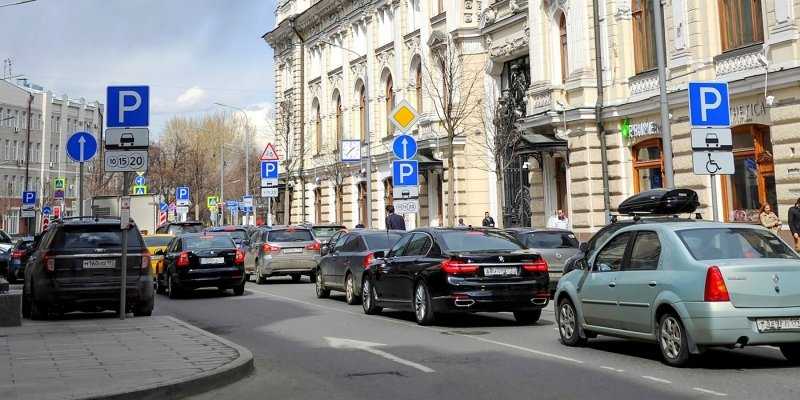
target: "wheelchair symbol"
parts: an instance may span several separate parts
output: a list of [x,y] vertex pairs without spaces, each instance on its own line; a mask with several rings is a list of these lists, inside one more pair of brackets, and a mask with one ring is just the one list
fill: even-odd
[[711,175],[715,174],[721,170],[722,168],[716,161],[711,158],[711,153],[707,153],[708,157],[708,160],[706,164],[706,169]]

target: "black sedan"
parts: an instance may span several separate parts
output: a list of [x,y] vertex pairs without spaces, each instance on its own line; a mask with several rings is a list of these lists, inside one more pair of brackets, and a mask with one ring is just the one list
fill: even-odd
[[233,289],[235,295],[243,295],[245,285],[244,262],[245,256],[243,251],[238,249],[231,237],[226,234],[200,233],[182,234],[174,238],[168,247],[164,256],[164,271],[158,279],[158,293],[167,293],[170,298],[178,298],[189,290],[208,287],[215,287],[221,290]]
[[318,298],[324,298],[329,296],[331,290],[345,291],[347,304],[355,304],[359,301],[361,294],[361,278],[364,270],[373,260],[375,252],[385,252],[401,237],[404,232],[397,231],[359,230],[341,234],[334,243],[328,244],[328,250],[325,256],[321,258],[318,267],[313,275],[316,281],[315,290]]
[[525,249],[523,244],[506,233],[492,229],[426,228],[413,231],[402,237],[386,255],[376,253],[374,262],[367,266],[362,279],[362,303],[365,313],[373,314],[381,311],[383,307],[414,311],[418,324],[431,324],[438,313],[465,312],[496,312],[511,311],[519,323],[535,323],[549,300],[547,261],[534,252]]

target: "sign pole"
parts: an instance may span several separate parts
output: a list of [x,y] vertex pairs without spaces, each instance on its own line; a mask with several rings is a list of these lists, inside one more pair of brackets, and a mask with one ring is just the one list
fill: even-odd
[[271,217],[271,199],[269,196],[267,199],[267,213],[265,221],[266,221],[266,225],[269,226],[271,225],[270,221]]
[[78,212],[79,217],[83,217],[83,213],[84,201],[83,202],[84,194],[84,188],[83,184],[84,176],[84,162],[80,162],[79,165],[79,204],[78,208],[79,214]]
[[652,4],[654,12],[656,43],[656,50],[658,69],[660,96],[660,104],[662,139],[664,174],[666,182],[665,187],[670,189],[674,187],[673,152],[672,154],[671,131],[669,117],[669,107],[667,95],[665,49],[666,43],[663,28],[663,12],[661,0],[652,0]]
[[720,221],[719,216],[718,208],[717,189],[716,174],[711,174],[710,176],[711,180],[712,204],[713,217],[714,221],[718,222]]
[[[121,251],[120,298],[120,306],[119,311],[120,319],[123,320],[126,318],[126,309],[127,271],[128,243],[127,242],[128,230],[130,226],[130,197],[125,195],[120,198],[120,217],[121,239]],[[122,180],[127,182],[127,178]],[[124,176],[128,174],[124,172]]]

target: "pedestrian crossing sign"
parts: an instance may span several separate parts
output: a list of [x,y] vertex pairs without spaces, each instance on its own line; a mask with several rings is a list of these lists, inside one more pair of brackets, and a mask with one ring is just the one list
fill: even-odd
[[134,189],[133,192],[134,195],[146,195],[147,193],[147,186],[145,185],[135,185],[133,189]]
[[207,208],[212,209],[216,209],[218,205],[220,199],[216,196],[208,196],[207,199]]

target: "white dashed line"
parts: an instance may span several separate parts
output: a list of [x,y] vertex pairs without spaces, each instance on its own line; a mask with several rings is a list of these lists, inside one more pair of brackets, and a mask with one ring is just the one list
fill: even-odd
[[710,390],[697,387],[694,387],[693,390],[703,393],[721,397],[723,397],[727,396],[727,394]]
[[625,372],[624,370],[611,367],[607,366],[600,366],[601,369],[604,369],[609,370],[615,372],[621,373]]
[[672,382],[668,380],[654,377],[650,376],[643,375],[642,378],[652,381],[660,383],[668,384],[672,384]]

